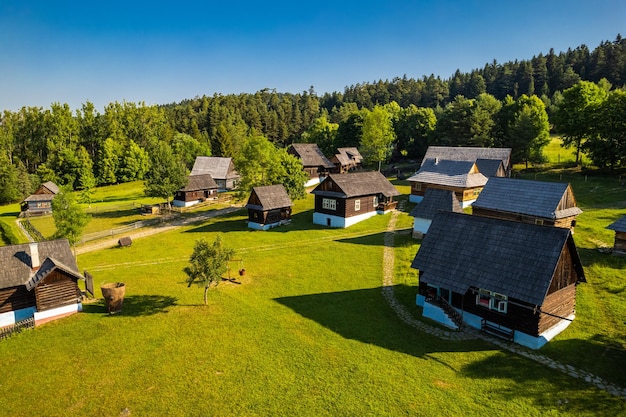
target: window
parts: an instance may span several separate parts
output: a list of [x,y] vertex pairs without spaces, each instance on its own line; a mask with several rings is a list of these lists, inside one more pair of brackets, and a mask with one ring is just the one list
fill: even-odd
[[538,225],[542,225],[544,224],[544,220],[540,219],[535,219],[535,224]]
[[360,200],[355,200],[354,203],[354,210],[356,211],[360,211]]
[[507,313],[508,302],[508,298],[507,296],[483,289],[479,289],[476,298],[476,304],[492,310],[495,310],[503,313]]
[[336,200],[332,199],[323,198],[322,201],[322,207],[323,209],[332,210],[336,210]]
[[421,191],[422,189],[422,184],[420,183],[414,183],[413,187],[415,191]]

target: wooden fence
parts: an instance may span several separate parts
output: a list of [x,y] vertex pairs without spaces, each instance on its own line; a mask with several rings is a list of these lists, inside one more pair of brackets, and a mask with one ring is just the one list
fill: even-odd
[[0,340],[4,339],[9,337],[15,333],[18,333],[25,329],[35,328],[35,321],[33,317],[17,322],[10,326],[0,329]]

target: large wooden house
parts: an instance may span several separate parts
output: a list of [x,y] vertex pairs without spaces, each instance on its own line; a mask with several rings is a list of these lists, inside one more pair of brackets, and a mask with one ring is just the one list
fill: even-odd
[[303,170],[307,173],[309,180],[305,183],[305,187],[312,186],[318,184],[334,169],[335,165],[329,160],[325,156],[316,144],[312,143],[293,143],[288,147],[287,152],[290,154],[295,156],[301,160],[303,166]]
[[452,328],[465,325],[507,338],[525,346],[535,349],[541,347],[570,324],[575,315],[576,284],[585,281],[584,271],[570,229],[550,227],[448,212],[439,212],[435,217],[411,266],[419,270],[419,285],[417,304],[423,307],[423,315]]
[[291,218],[291,212],[292,202],[287,192],[282,184],[262,186],[254,187],[247,203],[245,207],[248,209],[248,227],[257,230],[265,230],[288,223]]
[[454,192],[450,190],[446,190],[430,188],[426,190],[423,200],[413,208],[410,214],[414,219],[412,237],[415,238],[422,238],[427,232],[436,213],[440,211],[450,211],[460,213],[464,213]]
[[218,157],[198,156],[195,161],[190,176],[207,174],[211,175],[212,179],[217,183],[220,191],[225,191],[232,190],[236,188],[240,179],[240,174],[236,171],[232,158],[228,157]]
[[545,182],[539,181],[491,177],[472,206],[472,214],[475,215],[536,224],[540,224],[573,229],[576,223],[576,217],[583,212],[577,206],[571,186],[566,183]]
[[313,215],[313,223],[333,227],[340,227],[344,228],[378,214],[383,214],[394,209],[397,203],[393,198],[401,194],[397,190],[381,172],[358,172],[342,174],[331,174],[311,192],[315,195],[315,207]]
[[470,205],[475,201],[487,182],[488,178],[479,171],[475,162],[465,161],[441,160],[436,158],[423,161],[422,165],[418,171],[412,176],[407,179],[411,185],[411,194],[409,197],[409,201],[418,203],[421,202],[427,189],[432,188],[454,191],[462,207],[464,208]]
[[608,226],[607,225],[607,229],[615,231],[614,245],[613,250],[613,254],[618,255],[626,255],[626,216],[623,216]]
[[344,173],[354,171],[362,168],[363,157],[362,156],[356,147],[345,147],[341,148],[337,148],[337,153],[329,159],[334,165],[333,173]]
[[218,198],[218,192],[219,186],[213,179],[210,174],[201,174],[199,175],[191,175],[187,177],[187,185],[176,192],[172,204],[177,207],[187,207],[206,200],[213,200]]
[[52,212],[52,201],[53,199],[59,191],[59,187],[54,183],[49,181],[40,185],[36,191],[24,200],[21,204],[21,211],[20,216],[33,215],[47,214]]
[[[511,158],[511,148],[493,148],[471,147],[458,147],[436,146],[429,146],[423,159],[423,161],[430,159],[448,160],[457,161],[476,162],[480,160],[498,160],[502,162],[505,176],[509,177],[512,169]],[[482,173],[487,176],[493,176],[489,169],[487,172]]]
[[82,296],[76,281],[84,278],[79,271],[67,240],[62,239],[50,241],[0,247],[0,306],[0,327],[5,327],[33,317],[36,325],[75,313],[82,310]]

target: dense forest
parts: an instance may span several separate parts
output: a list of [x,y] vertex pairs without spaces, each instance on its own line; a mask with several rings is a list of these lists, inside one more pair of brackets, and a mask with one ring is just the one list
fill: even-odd
[[94,186],[144,179],[151,168],[151,157],[163,142],[167,144],[177,159],[189,169],[197,155],[233,156],[239,168],[255,156],[251,143],[282,149],[292,142],[316,142],[329,157],[339,146],[358,146],[370,165],[401,158],[420,159],[429,145],[470,146],[504,146],[513,148],[514,162],[542,162],[542,149],[549,140],[549,132],[559,133],[574,153],[586,152],[599,168],[617,169],[626,165],[626,41],[619,36],[613,41],[605,41],[591,51],[584,45],[557,54],[552,50],[528,60],[500,63],[494,61],[466,74],[457,70],[448,80],[432,75],[417,79],[404,77],[352,85],[341,92],[318,94],[313,89],[294,94],[265,89],[252,94],[202,96],[180,102],[155,106],[122,101],[108,104],[102,114],[88,101],[79,109],[71,109],[67,104],[53,103],[50,108],[24,107],[17,112],[3,111],[0,120],[0,203],[12,202],[28,195],[40,182],[50,180],[77,190],[90,191]]

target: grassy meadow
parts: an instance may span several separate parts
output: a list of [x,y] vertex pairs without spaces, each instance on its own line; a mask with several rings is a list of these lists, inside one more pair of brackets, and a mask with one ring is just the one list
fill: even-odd
[[[129,411],[131,416],[383,416],[481,416],[488,414],[519,416],[614,416],[626,414],[626,401],[610,395],[586,383],[481,341],[444,341],[404,325],[387,304],[382,294],[383,234],[392,215],[377,216],[343,230],[312,225],[313,199],[311,195],[295,203],[291,224],[263,232],[248,230],[244,211],[133,241],[132,247],[107,249],[78,256],[79,269],[90,271],[98,285],[121,280],[127,287],[122,313],[108,316],[101,298],[84,305],[84,312],[0,341],[0,406],[6,416],[120,416]],[[539,179],[570,181],[582,213],[574,236],[584,262],[588,283],[578,286],[577,317],[570,327],[538,352],[583,369],[619,385],[626,386],[626,286],[623,273],[626,260],[597,250],[612,245],[613,234],[604,227],[626,212],[626,191],[615,178],[592,177],[571,173],[541,174]],[[209,292],[209,305],[203,305],[202,288],[186,286],[183,270],[197,238],[213,239],[218,235],[237,252],[231,273],[236,282],[225,281]],[[420,245],[406,232],[395,235],[395,290],[397,298],[419,317],[421,312],[414,305],[418,277],[409,265]],[[412,228],[408,202],[395,225],[400,232]],[[408,182],[394,182],[405,200],[409,192]],[[112,186],[101,199],[116,200],[116,188]],[[236,272],[243,267],[247,271],[242,277]],[[130,185],[123,193],[134,195]]]

